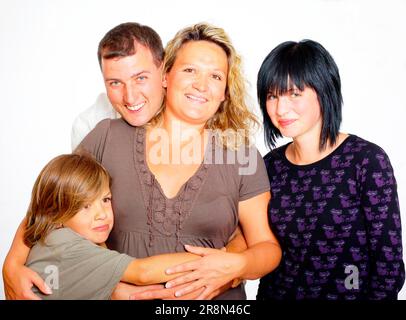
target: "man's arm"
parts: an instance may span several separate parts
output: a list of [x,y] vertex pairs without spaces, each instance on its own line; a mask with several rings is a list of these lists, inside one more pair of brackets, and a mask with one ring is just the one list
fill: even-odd
[[237,253],[245,251],[248,247],[246,241],[242,232],[239,225],[237,228],[229,239],[229,241],[225,248],[227,252],[230,252]]
[[26,221],[25,217],[18,228],[10,249],[4,262],[2,272],[3,274],[4,288],[6,299],[21,300],[39,300],[40,298],[33,293],[31,289],[33,285],[37,286],[39,290],[45,294],[51,294],[52,292],[43,280],[38,274],[27,267],[25,265],[30,249],[30,248],[26,246],[23,240]]
[[146,286],[137,286],[122,282],[121,282],[119,283],[118,283],[113,292],[111,296],[112,301],[113,300],[129,300],[131,295],[138,294],[140,294],[147,291],[152,292],[156,292],[157,290],[164,289],[164,287],[162,284]]

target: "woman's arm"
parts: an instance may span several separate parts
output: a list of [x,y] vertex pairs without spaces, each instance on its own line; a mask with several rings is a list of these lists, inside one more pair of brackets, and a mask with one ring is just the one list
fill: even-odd
[[275,237],[269,227],[267,216],[267,208],[270,197],[270,192],[264,193],[239,203],[239,213],[240,223],[248,245],[248,249],[241,253],[229,253],[213,249],[187,246],[188,251],[205,257],[197,263],[193,262],[186,263],[167,270],[168,273],[194,271],[168,282],[166,286],[169,287],[193,281],[190,285],[176,293],[179,296],[203,286],[207,288],[199,298],[204,298],[213,291],[225,283],[237,278],[250,279],[256,279],[274,270],[279,264],[281,257],[281,249]]
[[279,264],[281,259],[282,253],[279,243],[269,227],[267,212],[268,204],[270,200],[270,193],[267,192],[239,203],[239,217],[243,232],[249,248],[242,253],[245,261],[245,268],[241,271],[243,279],[256,279],[267,274],[276,268]]
[[405,280],[405,270],[403,258],[401,218],[397,189],[397,185],[393,170],[388,156],[382,149],[375,147],[374,152],[365,152],[363,155],[364,159],[360,177],[361,185],[360,189],[361,193],[361,205],[366,218],[365,222],[369,252],[369,266],[368,270],[369,274],[368,300],[381,300],[385,299],[396,300],[399,292],[403,287]]
[[51,290],[37,273],[25,266],[25,263],[29,253],[30,248],[26,246],[23,240],[26,222],[25,217],[17,229],[13,242],[4,263],[2,271],[5,291],[6,299],[19,300],[39,300],[40,298],[33,293],[31,289],[34,285],[45,294],[52,294]]

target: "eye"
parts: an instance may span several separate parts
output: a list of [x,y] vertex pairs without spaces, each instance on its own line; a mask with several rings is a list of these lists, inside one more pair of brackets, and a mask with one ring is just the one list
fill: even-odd
[[217,74],[213,74],[212,77],[216,80],[222,81],[220,80],[222,80],[222,76]]
[[106,203],[110,203],[111,201],[111,197],[105,197],[104,199],[103,197],[103,202]]
[[301,96],[302,91],[301,91],[297,88],[293,88],[289,90],[290,96],[292,98],[296,98]]
[[112,81],[108,83],[110,84],[109,85],[112,87],[118,87],[121,83],[118,81]]
[[265,99],[272,101],[278,98],[277,97],[277,96],[272,93],[268,93],[267,96],[267,98]]
[[186,68],[182,71],[189,73],[193,73],[194,71],[194,69],[192,68]]
[[295,98],[301,96],[300,92],[295,90],[295,92],[294,90],[291,94],[291,97]]
[[148,79],[147,76],[143,75],[141,76],[139,76],[135,79],[138,81],[144,81]]

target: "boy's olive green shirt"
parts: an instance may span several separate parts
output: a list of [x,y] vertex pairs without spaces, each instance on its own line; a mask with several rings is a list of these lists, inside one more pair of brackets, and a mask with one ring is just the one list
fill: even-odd
[[51,288],[53,293],[50,295],[41,294],[35,286],[33,291],[43,299],[59,300],[68,299],[82,299],[86,300],[90,299],[101,300],[110,299],[112,292],[120,280],[129,264],[134,258],[99,246],[86,239],[69,228],[63,228],[52,231],[46,238],[44,244],[38,243],[32,247],[27,260],[26,266],[38,273],[46,282]]

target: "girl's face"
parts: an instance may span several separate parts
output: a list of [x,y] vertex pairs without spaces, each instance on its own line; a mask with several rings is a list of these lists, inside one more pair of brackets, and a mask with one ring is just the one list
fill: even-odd
[[100,244],[106,241],[113,226],[114,220],[113,212],[111,204],[111,193],[109,187],[105,186],[102,191],[95,201],[88,204],[75,215],[63,224],[65,228],[68,227],[77,233],[96,244]]
[[166,112],[170,113],[181,121],[187,122],[193,124],[204,124],[216,113],[220,105],[224,100],[227,83],[228,63],[227,56],[223,49],[218,45],[208,41],[190,41],[183,45],[178,52],[174,64],[171,69],[164,77],[164,85],[167,89],[166,104]]
[[311,88],[305,87],[303,91],[292,85],[292,88],[284,94],[279,96],[271,92],[268,93],[266,105],[267,107],[267,112],[274,126],[279,129],[282,135],[286,137],[290,137],[295,139],[305,135],[314,134],[316,139],[319,139],[322,126],[322,120],[319,101],[316,92]]

